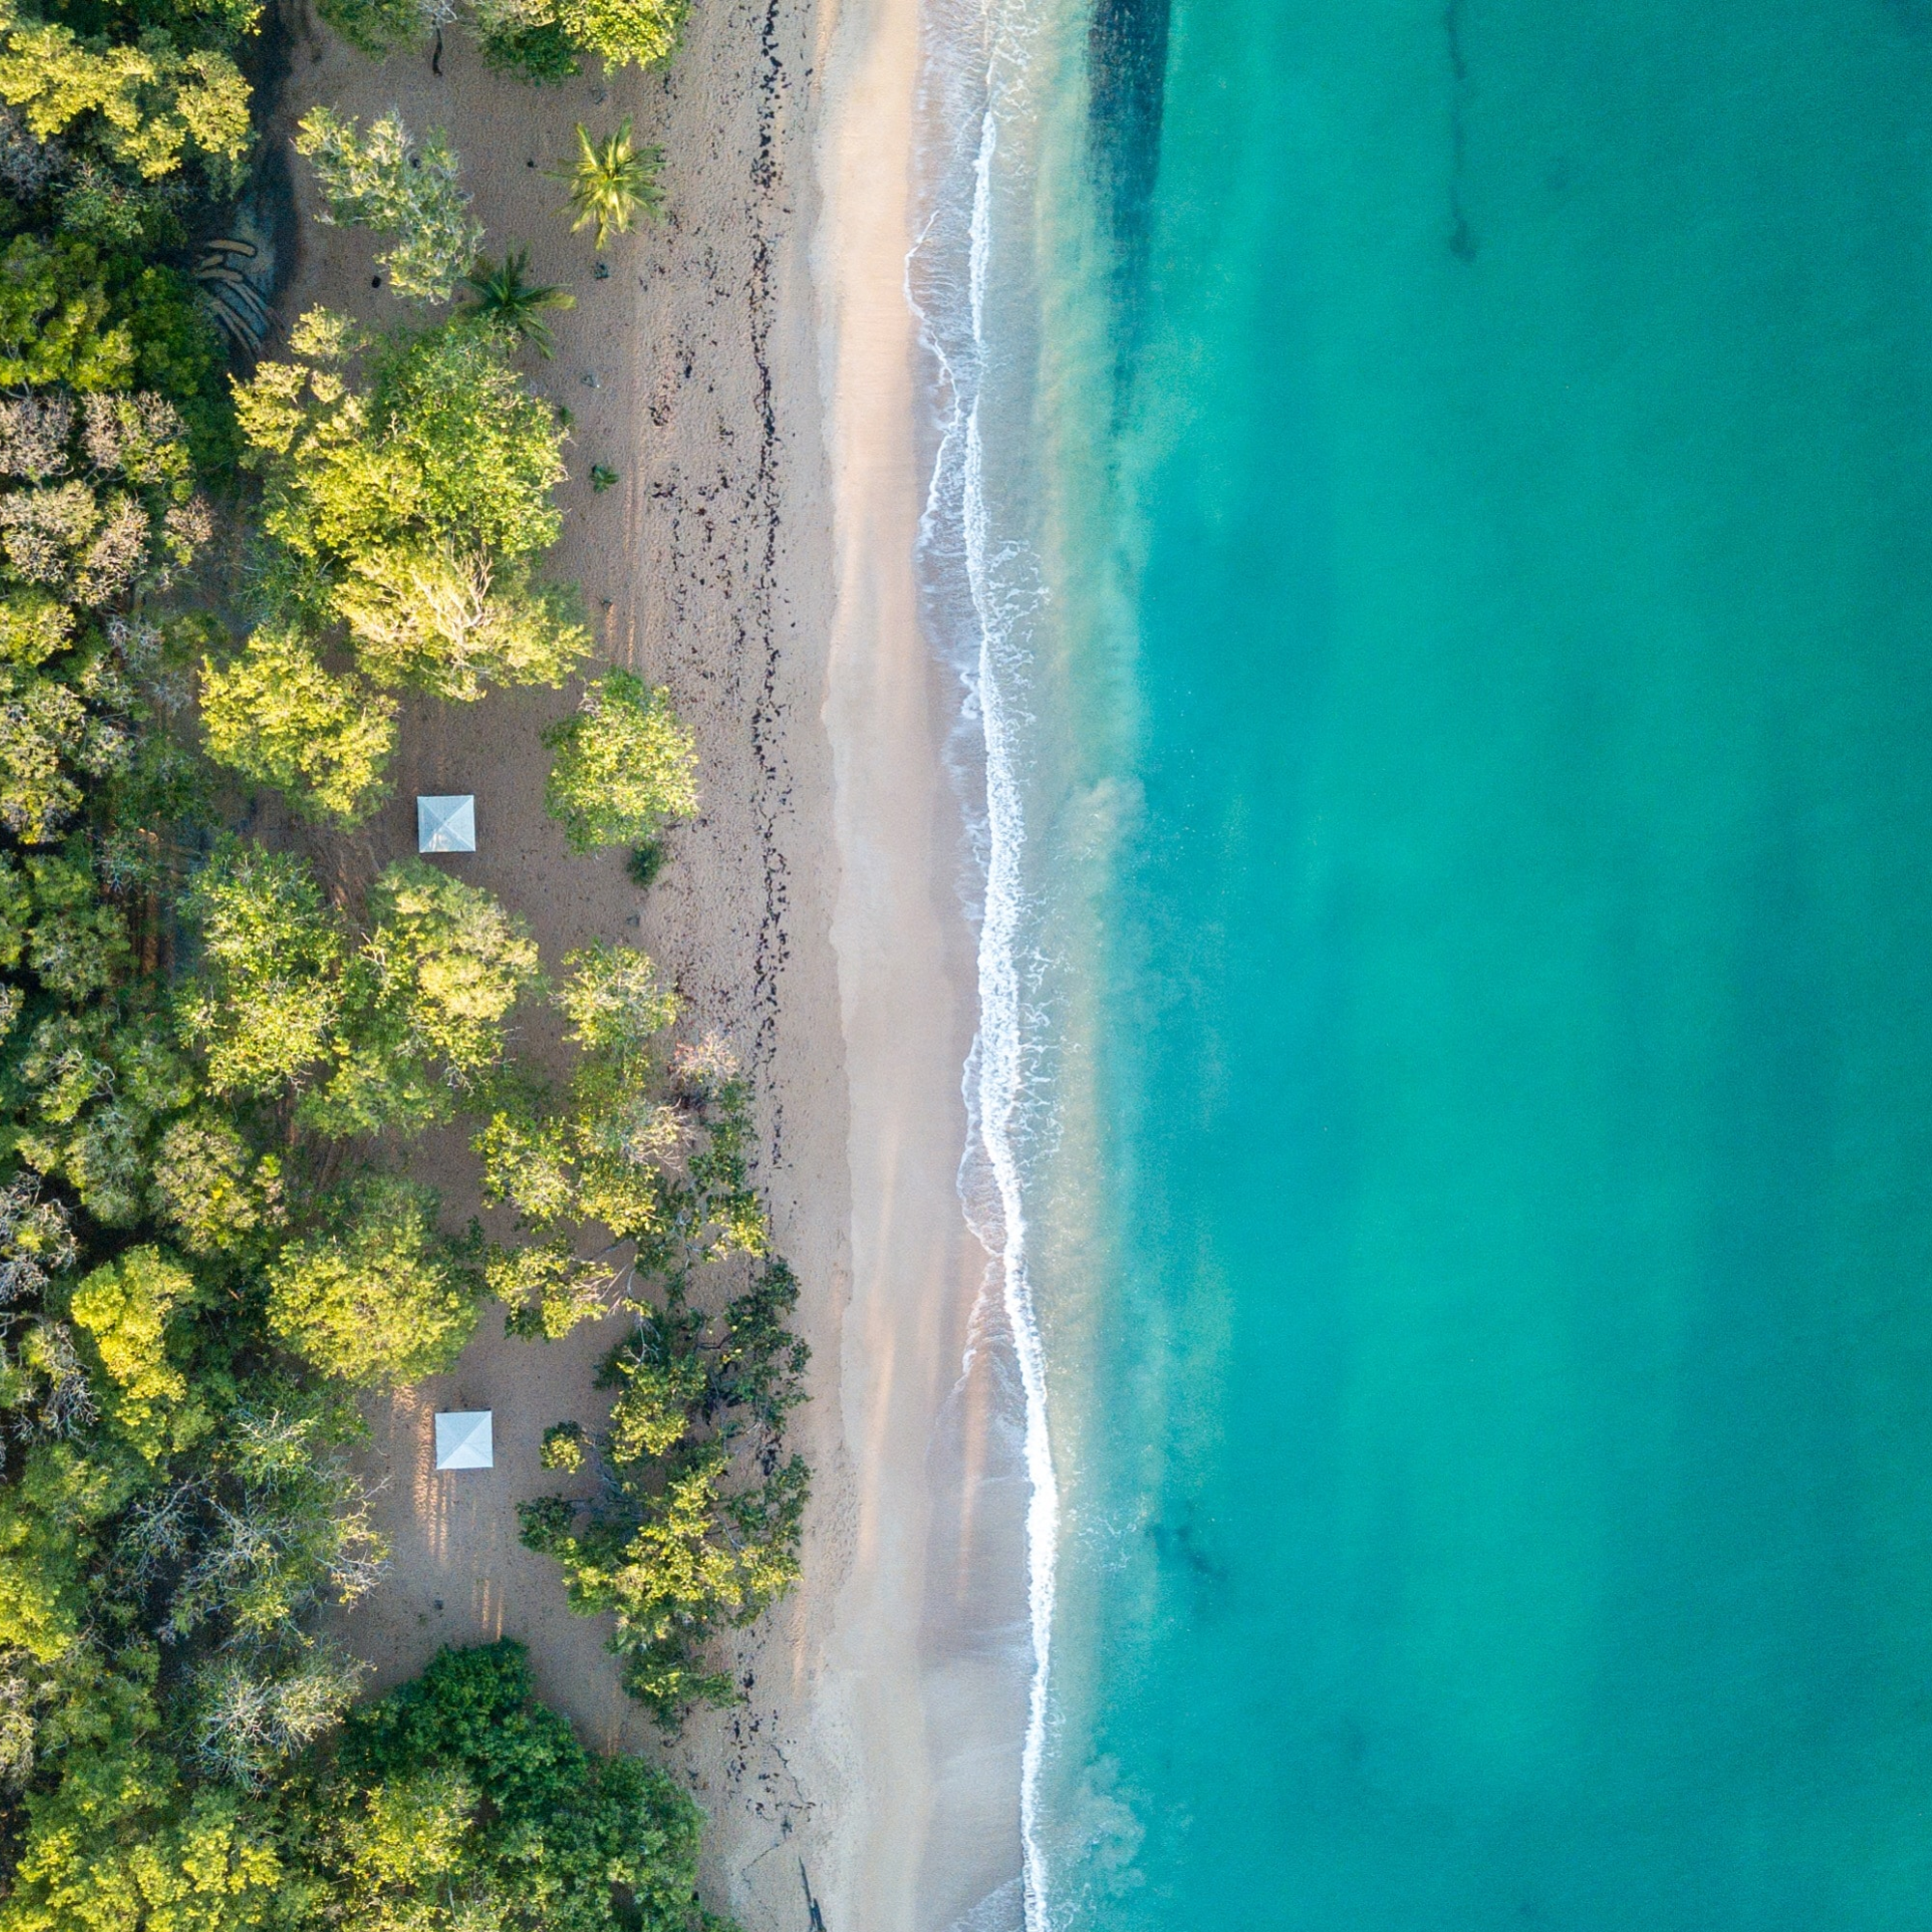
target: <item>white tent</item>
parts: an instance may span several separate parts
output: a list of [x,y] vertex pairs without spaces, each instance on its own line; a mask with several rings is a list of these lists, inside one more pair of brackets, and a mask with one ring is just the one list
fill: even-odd
[[493,1411],[440,1412],[435,1416],[436,1466],[440,1471],[494,1467],[493,1428]]
[[467,795],[419,795],[417,799],[418,849],[420,853],[471,853],[476,850],[474,796]]

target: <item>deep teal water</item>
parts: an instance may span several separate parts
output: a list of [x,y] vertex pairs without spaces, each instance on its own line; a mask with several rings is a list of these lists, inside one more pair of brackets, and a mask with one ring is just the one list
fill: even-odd
[[1132,384],[1109,449],[1121,495],[1094,495],[1065,554],[1124,582],[1064,722],[1077,786],[1128,803],[1065,1019],[1093,1105],[1040,1172],[1041,1276],[1065,1503],[1044,1829],[1056,1921],[1111,1931],[1858,1932],[1932,1926],[1932,10],[1894,0],[1177,0]]

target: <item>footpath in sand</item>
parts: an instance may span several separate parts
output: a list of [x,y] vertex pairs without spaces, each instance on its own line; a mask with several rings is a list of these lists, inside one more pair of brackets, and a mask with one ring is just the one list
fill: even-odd
[[[357,838],[356,870],[413,850],[416,793],[474,792],[479,851],[438,862],[496,893],[529,923],[548,963],[597,938],[640,944],[678,986],[693,1029],[723,1034],[754,1078],[763,1149],[756,1176],[803,1291],[797,1324],[812,1348],[811,1396],[793,1431],[814,1472],[800,1590],[735,1644],[742,1707],[696,1717],[669,1747],[619,1687],[602,1621],[569,1615],[555,1567],[517,1544],[515,1502],[558,1486],[536,1458],[545,1426],[606,1413],[592,1373],[621,1321],[546,1345],[506,1339],[494,1308],[456,1370],[378,1408],[368,1459],[395,1562],[382,1589],[340,1623],[379,1688],[415,1673],[440,1645],[513,1635],[528,1645],[540,1690],[594,1747],[664,1753],[709,1811],[707,1892],[753,1932],[811,1925],[807,1888],[830,1932],[943,1932],[991,1896],[974,1924],[1001,1932],[1016,1922],[1018,1693],[1009,1638],[1025,1608],[1015,1505],[959,1369],[985,1259],[963,1226],[952,1183],[965,1129],[958,1086],[974,1012],[972,938],[957,911],[958,824],[939,757],[950,697],[918,634],[911,562],[921,473],[902,270],[917,39],[912,0],[816,10],[700,0],[668,74],[588,75],[542,90],[491,74],[453,32],[435,73],[426,52],[371,63],[313,26],[295,34],[279,137],[316,101],[365,116],[399,107],[413,132],[447,128],[494,256],[526,244],[531,277],[570,287],[578,306],[554,317],[555,361],[526,357],[538,386],[576,419],[555,573],[581,582],[602,656],[666,684],[699,740],[703,815],[671,835],[671,861],[647,895],[629,883],[619,853],[575,858],[542,810],[542,728],[576,694],[518,693],[407,714],[392,803]],[[666,152],[667,218],[595,249],[558,212],[577,121],[601,136],[627,116]],[[323,302],[384,327],[411,318],[374,281],[372,239],[303,219],[283,317]],[[496,1411],[496,1468],[439,1476],[431,1464],[433,1412],[473,1406]],[[459,1217],[475,1209],[471,1162],[454,1134],[416,1159]],[[290,163],[305,218],[315,211],[304,165]],[[619,472],[608,493],[589,490],[593,462]]]

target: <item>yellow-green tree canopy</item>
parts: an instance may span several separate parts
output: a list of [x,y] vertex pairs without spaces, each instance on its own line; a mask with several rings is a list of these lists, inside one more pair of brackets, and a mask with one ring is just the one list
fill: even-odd
[[447,302],[475,256],[483,230],[467,213],[469,197],[460,186],[458,159],[442,128],[433,128],[419,148],[397,114],[377,117],[363,136],[355,117],[343,117],[320,105],[299,121],[294,146],[312,163],[323,198],[325,222],[365,228],[393,240],[378,256],[397,296],[422,302]]
[[639,842],[652,838],[672,820],[695,815],[698,806],[696,740],[676,717],[667,689],[649,687],[632,673],[614,666],[586,687],[576,713],[547,728],[544,739],[554,754],[546,789],[546,810],[562,824],[571,848],[582,852],[611,844]]
[[[266,591],[276,611],[233,660],[204,667],[204,709],[212,753],[248,776],[283,787],[301,810],[352,824],[378,804],[394,733],[391,690],[413,689],[467,702],[493,686],[561,682],[589,647],[574,592],[541,579],[535,565],[561,528],[550,493],[563,475],[561,419],[507,364],[501,332],[470,318],[376,342],[345,318],[316,309],[292,333],[293,360],[264,362],[235,391],[245,462],[264,476],[263,528],[271,542]],[[332,647],[344,668],[324,662]]]
[[270,1327],[287,1346],[321,1373],[356,1387],[405,1385],[451,1367],[474,1329],[483,1283],[473,1244],[453,1240],[439,1232],[435,1195],[397,1178],[375,1175],[350,1192],[332,1228],[284,1248],[270,1267]]
[[79,140],[149,182],[174,175],[189,160],[198,162],[218,193],[239,188],[253,142],[249,87],[232,59],[222,51],[176,48],[164,33],[151,32],[134,44],[113,44],[82,38],[66,25],[24,20],[12,3],[0,7],[0,99],[21,111],[31,132],[43,141],[59,136]]
[[207,1430],[211,1418],[200,1403],[190,1399],[188,1382],[180,1366],[170,1358],[169,1318],[193,1297],[193,1275],[155,1246],[141,1246],[90,1272],[73,1291],[70,1311],[75,1323],[89,1334],[109,1382],[105,1406],[111,1419],[146,1462],[185,1448]]
[[411,1130],[449,1118],[462,1095],[501,1064],[511,1009],[536,978],[538,953],[526,929],[489,894],[413,858],[387,867],[369,888],[360,934],[326,897],[305,861],[233,838],[218,847],[184,900],[184,913],[203,936],[202,965],[178,995],[177,1013],[184,1040],[200,1051],[210,1086],[219,1095],[292,1100],[301,1122],[334,1136],[374,1135],[392,1128]]

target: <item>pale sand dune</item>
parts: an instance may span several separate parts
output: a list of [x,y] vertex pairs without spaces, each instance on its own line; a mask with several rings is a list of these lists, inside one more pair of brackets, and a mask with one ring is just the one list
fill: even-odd
[[[1011,1443],[987,1422],[991,1356],[962,1384],[958,1374],[985,1259],[961,1223],[953,1179],[965,1128],[958,1080],[974,1014],[973,942],[957,909],[958,818],[938,761],[947,696],[918,633],[910,561],[921,477],[902,270],[917,27],[913,0],[856,0],[841,13],[700,0],[673,71],[530,90],[489,74],[454,36],[435,75],[423,56],[372,65],[315,30],[297,37],[286,101],[291,118],[319,99],[365,115],[398,105],[416,131],[440,122],[462,154],[491,251],[528,242],[532,272],[578,294],[537,382],[577,417],[559,572],[581,581],[606,654],[668,683],[700,737],[705,809],[647,898],[624,879],[620,855],[574,859],[541,810],[541,725],[568,701],[546,692],[410,715],[392,805],[343,858],[365,867],[412,848],[415,792],[474,791],[480,851],[443,864],[497,892],[529,922],[550,961],[596,937],[640,942],[753,1068],[765,1136],[759,1179],[804,1290],[798,1323],[813,1348],[812,1395],[796,1434],[815,1471],[801,1590],[735,1646],[746,1704],[694,1720],[668,1752],[713,1816],[707,1889],[752,1931],[807,1926],[806,1876],[831,1932],[938,1932],[1017,1871],[1016,1777],[1024,1686],[1010,1647],[1025,1606]],[[541,1689],[597,1747],[666,1750],[646,1717],[620,1693],[599,1623],[568,1615],[554,1567],[517,1546],[513,1503],[554,1485],[535,1457],[545,1425],[600,1416],[593,1365],[619,1326],[547,1347],[506,1340],[493,1313],[455,1373],[384,1407],[368,1457],[396,1560],[388,1580],[341,1629],[385,1684],[416,1671],[438,1644],[514,1634],[529,1645]],[[668,150],[668,220],[594,252],[555,212],[562,190],[540,172],[568,156],[577,119],[601,133],[626,114]],[[372,286],[371,238],[306,224],[287,314],[323,299],[388,326],[401,311]],[[435,1409],[494,1408],[497,1468],[438,1476],[429,1450]],[[417,1162],[468,1212],[468,1158],[454,1138]],[[622,482],[600,498],[584,481],[593,461],[618,469]]]

